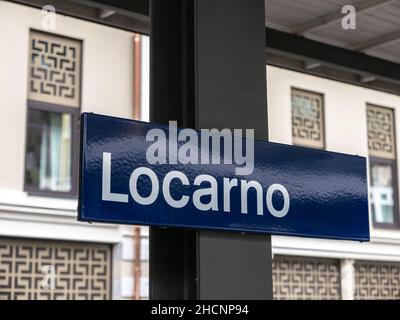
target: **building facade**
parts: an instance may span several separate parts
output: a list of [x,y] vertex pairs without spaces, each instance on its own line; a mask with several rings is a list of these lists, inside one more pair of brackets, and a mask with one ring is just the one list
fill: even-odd
[[[126,31],[58,14],[55,29],[44,29],[42,10],[0,0],[0,41],[2,48],[0,55],[0,222],[0,299],[115,299],[148,298],[148,229],[144,227],[81,223],[76,221],[79,120],[80,112],[90,112],[148,121],[149,81],[149,38]],[[400,96],[271,66],[267,66],[268,127],[270,141],[368,157],[368,176],[370,187],[370,217],[371,239],[370,243],[272,236],[274,299],[400,299],[400,242],[398,172],[398,132]]]
[[269,136],[271,141],[287,144],[291,144],[368,157],[368,169],[371,241],[367,243],[275,236],[271,237],[274,257],[273,273],[274,285],[274,298],[280,299],[400,299],[400,239],[398,199],[399,193],[397,186],[398,177],[397,164],[398,139],[396,135],[396,124],[400,121],[398,109],[400,101],[399,96],[271,66],[267,66],[267,87],[269,122]]
[[[146,228],[139,234],[134,227],[114,225],[77,223],[77,186],[78,170],[79,114],[83,112],[92,112],[130,118],[134,117],[141,102],[134,94],[135,74],[140,74],[141,63],[136,63],[142,49],[141,37],[129,32],[61,15],[56,16],[54,28],[45,28],[43,12],[39,9],[0,0],[0,41],[2,45],[0,64],[0,155],[0,299],[101,299],[147,297],[147,250],[142,250],[141,258],[135,251],[134,238],[146,237]],[[148,240],[144,239],[141,243],[145,249]]]

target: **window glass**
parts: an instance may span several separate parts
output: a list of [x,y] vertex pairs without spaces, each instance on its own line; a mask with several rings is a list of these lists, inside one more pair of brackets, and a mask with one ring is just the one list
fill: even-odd
[[393,177],[393,171],[391,165],[375,164],[371,164],[371,176],[370,201],[372,210],[372,214],[375,222],[380,223],[394,223],[394,218]]
[[32,109],[28,109],[28,126],[26,163],[26,186],[32,189],[65,192],[71,192],[71,150],[72,118],[71,114],[50,112]]

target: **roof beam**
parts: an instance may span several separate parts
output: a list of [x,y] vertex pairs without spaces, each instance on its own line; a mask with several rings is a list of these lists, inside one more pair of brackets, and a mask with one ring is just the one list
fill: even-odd
[[[147,14],[146,8],[142,8],[147,2],[147,0],[138,0],[126,2],[116,2],[117,7],[110,6],[109,3],[112,4],[111,0],[86,1],[82,0],[9,0],[9,1],[26,5],[41,9],[45,5],[49,4],[53,5],[56,9],[57,14],[61,14],[118,28],[135,32],[148,34],[149,30],[149,18]],[[143,6],[138,6],[143,3]]]
[[266,42],[267,50],[271,49],[276,51],[289,53],[292,55],[299,56],[312,61],[316,61],[320,62],[324,65],[333,65],[338,68],[354,73],[372,75],[380,79],[387,81],[393,81],[400,82],[400,64],[379,58],[374,57],[358,52],[330,45],[306,38],[301,36],[290,34],[272,29],[266,27]]
[[99,18],[104,19],[110,16],[115,14],[115,11],[113,10],[102,8],[100,9],[99,10]]
[[[345,16],[341,12],[341,7],[337,9],[337,10],[310,20],[293,28],[293,33],[300,35],[304,35],[315,30],[324,26],[328,26],[341,20]],[[398,0],[365,0],[358,3],[354,4],[355,9],[357,14],[363,13],[397,1]]]
[[311,70],[317,68],[321,66],[321,62],[312,60],[307,60],[305,61],[304,62],[304,68],[307,70]]
[[145,15],[149,15],[149,0],[140,0],[126,1],[104,0],[71,0],[69,1],[80,3],[86,5],[97,7],[100,7],[116,11],[118,13],[126,15],[138,14]]
[[385,34],[381,36],[377,37],[353,45],[353,50],[364,52],[370,49],[384,45],[396,42],[400,40],[400,30],[398,30],[393,32]]
[[368,83],[372,82],[376,80],[376,77],[371,75],[361,74],[363,75],[359,75],[359,81],[362,83]]

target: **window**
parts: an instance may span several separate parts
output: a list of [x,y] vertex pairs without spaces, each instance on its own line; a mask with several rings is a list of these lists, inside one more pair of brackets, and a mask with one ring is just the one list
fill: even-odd
[[296,89],[292,89],[291,95],[292,105],[292,130],[293,144],[303,146],[324,149],[324,130],[323,107],[323,95],[307,91]]
[[31,193],[37,193],[49,195],[75,196],[77,192],[77,150],[78,125],[80,109],[80,81],[81,59],[81,41],[32,30],[30,36],[27,124],[25,172],[25,190]]
[[395,140],[394,113],[392,109],[370,105],[367,105],[368,146],[369,150],[370,184],[370,202],[372,215],[374,224],[381,227],[392,227],[398,225],[398,205],[397,174]]
[[73,124],[77,123],[79,114],[77,110],[74,112],[70,110],[44,104],[28,102],[28,115],[26,152],[25,187],[27,191],[33,192],[37,191],[50,192],[55,192],[76,194],[76,189],[73,185],[72,177],[75,175],[75,164],[73,160],[77,145],[75,137]]

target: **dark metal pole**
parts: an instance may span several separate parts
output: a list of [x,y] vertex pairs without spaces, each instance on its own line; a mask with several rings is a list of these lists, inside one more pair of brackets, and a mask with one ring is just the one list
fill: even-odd
[[[151,21],[150,42],[150,121],[167,124],[169,120],[178,120],[178,126],[195,128],[194,63],[194,0],[150,0],[150,17]],[[150,227],[150,299],[197,299],[196,266],[196,231],[170,228],[164,228]]]
[[[207,128],[254,128],[258,139],[267,139],[267,127],[264,0],[152,0],[150,6],[151,30],[150,34],[151,54],[151,121],[165,123],[169,120],[178,120],[178,125],[186,127]],[[150,299],[272,299],[271,252],[270,236],[237,233],[151,228],[150,235]]]
[[[264,0],[198,0],[197,5],[196,34],[197,43],[196,60],[196,86],[198,124],[200,128],[254,128],[257,139],[268,139],[266,93],[265,34]],[[206,231],[199,231],[198,236],[198,266],[199,286],[198,291],[200,299],[272,299],[272,272],[271,241],[270,236]]]

